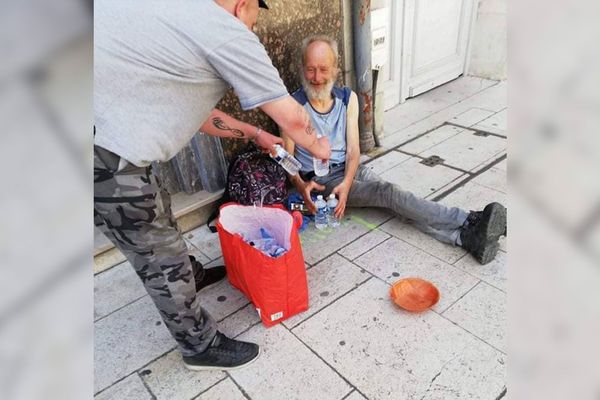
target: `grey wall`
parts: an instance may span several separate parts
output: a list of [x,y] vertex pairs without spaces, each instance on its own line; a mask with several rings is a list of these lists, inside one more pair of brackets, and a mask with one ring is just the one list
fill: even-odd
[[484,78],[501,80],[507,78],[507,0],[480,0],[474,27],[472,31],[470,55],[468,61],[468,74]]

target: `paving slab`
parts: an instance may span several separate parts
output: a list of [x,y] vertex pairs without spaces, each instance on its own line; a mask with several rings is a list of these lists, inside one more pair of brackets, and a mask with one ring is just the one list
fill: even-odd
[[468,130],[464,131],[449,139],[428,149],[420,154],[423,158],[435,155],[445,159],[444,164],[468,171],[473,169],[496,154],[506,149],[507,144],[506,140],[492,135],[486,136],[480,136],[474,135],[474,131]]
[[494,82],[493,86],[487,88],[473,95],[435,113],[430,115],[426,118],[413,123],[403,128],[399,129],[394,121],[396,117],[395,108],[386,112],[385,117],[384,128],[385,134],[381,141],[382,147],[390,149],[403,143],[410,139],[439,126],[453,117],[462,113],[474,107],[488,109],[491,111],[500,111],[506,107],[506,83],[502,82],[498,83]]
[[[361,255],[365,253],[378,244],[390,237],[389,235],[379,228],[377,228],[358,238],[347,246],[337,252],[342,255],[346,258],[352,260]],[[383,224],[386,225],[387,223]]]
[[506,194],[508,192],[506,171],[498,168],[493,167],[482,173],[478,176],[472,180],[472,181],[481,185],[501,192]]
[[261,326],[254,327],[242,335],[238,339],[258,343],[261,347],[261,355],[255,362],[246,368],[230,371],[230,376],[247,394],[250,399],[273,400],[315,400],[339,400],[349,393],[352,389],[341,377],[282,325],[278,325],[268,329]]
[[376,227],[390,217],[389,213],[385,210],[372,208],[348,208],[344,217],[341,222],[340,227],[334,229],[328,228],[322,231],[315,228],[313,223],[304,231],[300,235],[305,261],[312,265],[330,255]]
[[[502,150],[495,154],[489,158],[483,161],[478,165],[474,168],[468,171],[473,174],[478,174],[485,170],[489,168],[496,168],[497,165],[506,160],[506,156],[507,154],[506,150]],[[501,161],[497,161],[501,159]]]
[[412,313],[405,312],[393,305],[388,296],[388,285],[376,279],[372,279],[293,330],[295,334],[331,365],[354,386],[369,399],[493,399],[505,385],[505,356],[501,353],[434,312]]
[[184,365],[181,358],[179,350],[175,349],[146,366],[140,371],[140,375],[152,392],[157,400],[188,400],[208,389],[218,382],[226,378],[226,373],[222,371],[205,371],[199,372],[188,370]]
[[153,400],[152,396],[145,387],[137,373],[134,373],[121,381],[108,388],[94,397],[97,400]]
[[125,262],[94,276],[94,320],[101,318],[122,307],[146,295],[147,293],[142,283],[129,262]]
[[464,185],[440,200],[440,202],[448,206],[454,206],[459,207],[465,210],[473,210],[477,211],[482,210],[489,203],[494,202],[498,202],[506,206],[507,204],[507,194],[494,190],[471,181]]
[[225,319],[218,323],[218,329],[224,334],[229,337],[235,337],[261,321],[257,311],[253,304],[250,303],[246,306],[225,318]]
[[309,309],[284,321],[283,324],[289,328],[295,326],[321,310],[343,295],[371,277],[367,272],[353,264],[339,255],[334,254],[308,270],[307,274],[309,294]]
[[472,107],[476,107],[492,111],[499,112],[505,109],[508,101],[507,90],[507,80],[502,81],[497,81],[492,85],[470,97],[464,99],[459,104],[467,109]]
[[221,281],[211,286],[202,289],[198,294],[200,298],[200,304],[212,315],[215,320],[219,321],[232,314],[247,305],[249,301],[242,292],[232,286],[226,278]]
[[214,386],[193,400],[248,400],[244,395],[230,378],[227,378]]
[[211,259],[210,259],[203,253],[198,249],[192,246],[188,243],[185,244],[188,246],[188,250],[189,254],[190,255],[194,256],[196,260],[202,264],[204,266],[205,266],[211,262]]
[[477,286],[461,299],[444,312],[443,316],[505,353],[507,352],[506,333],[506,293],[503,292],[481,281]]
[[94,392],[96,393],[140,368],[154,359],[173,348],[176,344],[163,322],[152,300],[147,296],[115,312],[95,323],[94,342]]
[[403,218],[397,217],[383,224],[380,229],[404,241],[409,243],[418,248],[450,264],[454,263],[465,255],[466,251],[460,247],[443,243],[414,227],[411,223]]
[[357,391],[354,391],[348,396],[343,399],[344,400],[367,400],[364,396]]
[[215,259],[222,256],[222,251],[217,233],[212,233],[204,223],[203,225],[191,231],[184,234],[184,239],[195,248],[199,250],[211,260]]
[[382,179],[400,186],[404,190],[409,191],[420,197],[425,197],[464,175],[462,172],[447,168],[441,165],[430,167],[420,163],[422,159],[414,157],[380,175]]
[[505,252],[499,251],[495,259],[486,265],[482,265],[469,255],[462,258],[454,264],[456,267],[484,281],[492,286],[505,292],[507,291],[507,257]]
[[402,278],[416,277],[428,280],[434,284],[440,291],[440,300],[432,309],[441,312],[470,290],[480,280],[438,259],[407,243],[395,238],[390,238],[353,262],[390,284]]
[[449,122],[462,126],[467,127],[474,125],[483,120],[493,115],[494,115],[494,111],[492,111],[474,107],[449,119]]
[[493,133],[502,135],[507,136],[507,110],[505,109],[481,121],[474,125],[474,128]]
[[495,165],[494,168],[501,170],[505,172],[507,172],[507,166],[508,162],[507,159],[504,159],[504,160]]
[[408,153],[417,155],[422,153],[426,150],[451,138],[464,131],[465,129],[450,125],[444,125],[408,143],[397,148]]
[[384,115],[384,130],[393,132],[399,130],[428,117],[433,114],[486,89],[496,84],[494,81],[473,77],[464,77],[455,80],[431,90],[413,98],[408,101],[389,110]]
[[396,151],[392,151],[382,156],[373,159],[368,163],[364,166],[371,170],[378,175],[403,162],[410,158],[410,156],[406,154],[400,153]]

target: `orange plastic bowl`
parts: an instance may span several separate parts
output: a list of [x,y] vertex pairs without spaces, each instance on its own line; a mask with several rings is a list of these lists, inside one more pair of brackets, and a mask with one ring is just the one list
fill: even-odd
[[390,296],[397,305],[409,311],[418,312],[424,311],[435,305],[439,300],[440,295],[438,290],[431,282],[418,278],[405,278],[395,282],[390,289]]

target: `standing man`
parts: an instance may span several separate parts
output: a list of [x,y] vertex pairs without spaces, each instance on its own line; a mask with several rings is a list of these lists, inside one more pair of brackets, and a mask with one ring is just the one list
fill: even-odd
[[482,264],[492,261],[497,254],[499,237],[506,234],[506,209],[498,203],[490,203],[481,211],[469,213],[456,207],[450,207],[418,197],[396,185],[382,180],[368,168],[360,164],[357,95],[349,88],[334,87],[338,71],[338,54],[336,42],[327,36],[312,36],[303,41],[300,61],[301,69],[302,88],[293,93],[293,97],[306,109],[317,128],[327,135],[331,144],[330,173],[322,177],[315,177],[311,153],[283,129],[286,150],[295,155],[302,165],[299,175],[289,177],[311,211],[317,210],[310,196],[312,190],[322,191],[326,194],[333,193],[340,199],[334,213],[340,219],[344,214],[346,206],[365,207],[380,207],[392,210],[396,214],[412,220],[417,228],[445,243],[462,246]]
[[187,144],[199,128],[209,135],[253,140],[266,150],[283,140],[254,126],[237,120],[214,108],[230,86],[234,89],[244,110],[260,108],[311,153],[326,160],[331,156],[327,139],[317,139],[308,114],[288,93],[265,50],[252,30],[258,18],[259,7],[268,8],[263,0],[99,0],[95,2],[94,161],[94,221],[130,261],[158,309],[167,327],[178,344],[186,367],[195,370],[238,368],[254,360],[259,354],[258,345],[230,339],[218,332],[215,321],[201,306],[196,293],[193,270],[186,246],[171,214],[170,197],[149,169],[152,161],[166,162]]

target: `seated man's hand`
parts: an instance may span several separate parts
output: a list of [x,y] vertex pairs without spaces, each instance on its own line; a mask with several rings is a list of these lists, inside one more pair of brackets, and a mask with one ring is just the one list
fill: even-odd
[[316,214],[317,209],[314,203],[311,198],[311,193],[313,190],[320,191],[325,191],[325,186],[317,183],[312,180],[308,182],[304,182],[304,186],[302,188],[298,188],[304,199],[305,204],[311,214]]
[[347,201],[348,195],[351,185],[347,184],[346,182],[342,182],[332,190],[332,193],[335,194],[338,200],[338,204],[335,209],[334,214],[338,219],[342,219],[344,215]]
[[331,156],[331,150],[329,141],[328,137],[324,136],[322,136],[322,137],[318,139],[319,144],[323,147],[327,149],[328,149],[328,157],[323,159],[324,160],[328,160]]
[[273,154],[275,154],[274,145],[278,144],[283,145],[284,142],[282,138],[273,135],[265,131],[261,130],[260,131],[257,136],[253,138],[254,142],[266,152]]

